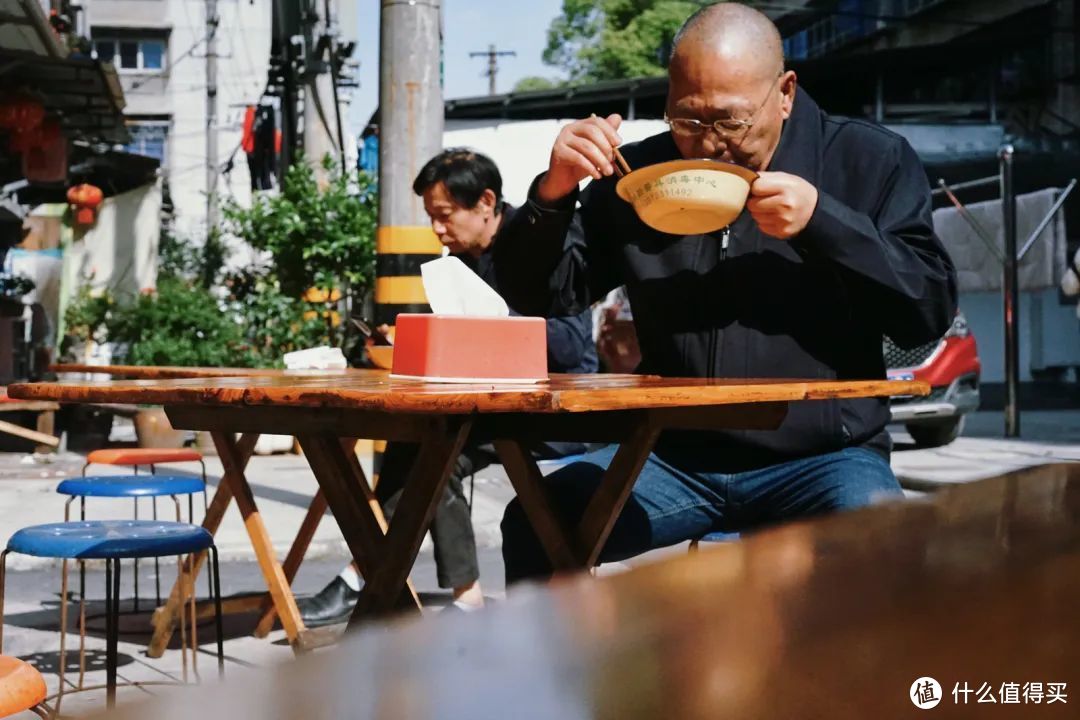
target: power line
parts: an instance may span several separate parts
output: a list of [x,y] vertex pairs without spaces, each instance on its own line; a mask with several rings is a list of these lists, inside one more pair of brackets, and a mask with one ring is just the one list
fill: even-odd
[[145,78],[132,84],[128,92],[134,91],[146,83],[159,79],[163,76],[167,76],[171,75],[172,69],[183,60],[188,57],[207,39],[205,35],[198,40],[182,54],[174,60],[170,61],[167,71],[159,75],[152,75]]

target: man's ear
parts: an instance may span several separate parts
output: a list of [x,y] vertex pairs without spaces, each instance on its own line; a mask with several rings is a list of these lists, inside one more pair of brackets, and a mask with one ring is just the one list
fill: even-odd
[[477,208],[482,211],[490,211],[490,214],[495,214],[497,203],[497,199],[495,193],[489,188],[484,190],[477,204]]
[[797,85],[797,77],[795,71],[789,70],[782,75],[780,82],[780,87],[782,96],[781,101],[781,109],[782,115],[785,120],[789,118],[792,111]]

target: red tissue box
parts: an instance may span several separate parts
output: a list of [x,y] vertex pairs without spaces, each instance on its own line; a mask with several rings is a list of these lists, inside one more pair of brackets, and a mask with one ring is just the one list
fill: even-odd
[[394,338],[392,376],[439,382],[539,382],[547,380],[546,321],[541,317],[478,317],[404,313],[397,316]]

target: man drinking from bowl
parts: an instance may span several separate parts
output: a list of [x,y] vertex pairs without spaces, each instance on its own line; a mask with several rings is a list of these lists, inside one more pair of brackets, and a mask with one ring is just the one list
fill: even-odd
[[[647,227],[615,192],[613,149],[619,145],[619,115],[577,121],[562,129],[552,150],[549,167],[532,185],[528,202],[505,228],[495,251],[499,285],[509,303],[525,314],[557,315],[576,312],[625,284],[643,357],[637,372],[681,377],[855,379],[884,378],[882,335],[910,348],[941,337],[952,323],[957,301],[954,266],[932,230],[930,188],[917,156],[903,138],[871,123],[827,116],[797,84],[795,73],[784,69],[781,36],[768,18],[754,9],[732,2],[705,7],[690,18],[675,38],[669,69],[668,132],[619,148],[632,169],[687,157],[735,162],[758,172],[744,210],[728,228],[707,235],[671,236]],[[857,507],[901,491],[889,464],[888,401],[876,398],[793,403],[777,431],[673,432],[661,436],[605,546],[600,560],[617,560],[714,532],[740,532],[790,519]],[[516,500],[503,517],[503,548],[507,582],[550,574],[550,563]],[[610,447],[549,476],[551,500],[569,523],[577,521],[615,451]],[[579,195],[579,181],[593,179]]]

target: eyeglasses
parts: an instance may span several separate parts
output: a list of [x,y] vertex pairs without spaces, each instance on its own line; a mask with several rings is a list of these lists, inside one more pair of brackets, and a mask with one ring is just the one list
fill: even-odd
[[781,75],[774,81],[765,97],[754,112],[746,119],[731,117],[718,119],[710,123],[703,122],[693,118],[669,118],[665,112],[664,119],[674,133],[687,136],[700,136],[711,127],[720,137],[729,137],[742,132],[747,132],[756,123],[756,118],[771,96]]

